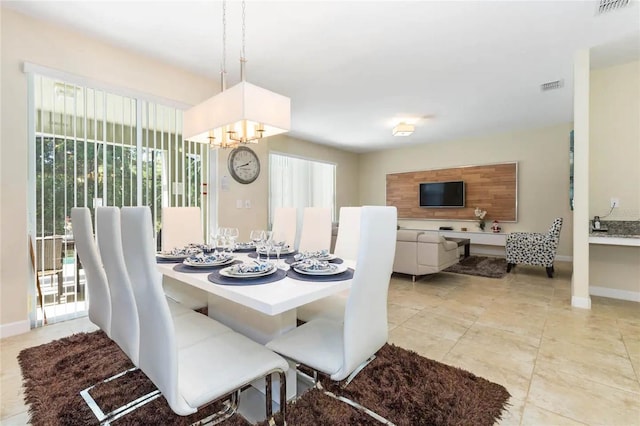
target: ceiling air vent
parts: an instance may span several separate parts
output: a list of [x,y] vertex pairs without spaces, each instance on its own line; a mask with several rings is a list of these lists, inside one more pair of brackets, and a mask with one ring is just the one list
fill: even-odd
[[553,81],[541,84],[541,91],[548,91],[562,88],[563,86],[563,80],[555,80],[557,81]]
[[622,8],[629,5],[629,0],[600,0],[598,9],[597,14],[601,14],[609,12],[618,9]]

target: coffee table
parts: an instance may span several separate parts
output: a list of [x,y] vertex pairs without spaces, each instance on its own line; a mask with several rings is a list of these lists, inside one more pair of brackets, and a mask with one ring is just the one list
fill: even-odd
[[459,247],[464,246],[464,256],[465,258],[470,256],[470,239],[461,238],[457,238],[445,237],[446,240],[456,242],[458,246]]

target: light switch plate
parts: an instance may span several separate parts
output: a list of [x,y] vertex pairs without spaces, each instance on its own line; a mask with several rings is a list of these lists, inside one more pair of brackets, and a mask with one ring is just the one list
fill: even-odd
[[237,199],[236,202],[236,208],[239,209],[243,208],[243,200],[241,199]]
[[247,199],[246,201],[245,199],[245,207],[246,209],[250,209],[251,207],[251,200]]

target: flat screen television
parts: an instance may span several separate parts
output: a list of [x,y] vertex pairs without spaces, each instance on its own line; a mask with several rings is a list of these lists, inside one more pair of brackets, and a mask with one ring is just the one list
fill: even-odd
[[465,205],[465,185],[463,181],[451,181],[447,182],[431,182],[419,184],[419,199],[420,207],[429,208],[463,208]]

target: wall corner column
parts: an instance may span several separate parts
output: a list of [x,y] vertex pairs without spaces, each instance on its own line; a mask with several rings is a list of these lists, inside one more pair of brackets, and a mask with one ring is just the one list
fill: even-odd
[[571,305],[578,308],[591,309],[591,302],[589,291],[589,176],[589,136],[590,126],[589,122],[590,104],[590,49],[576,51],[574,58],[574,185],[573,256],[573,271],[571,287],[572,292]]

